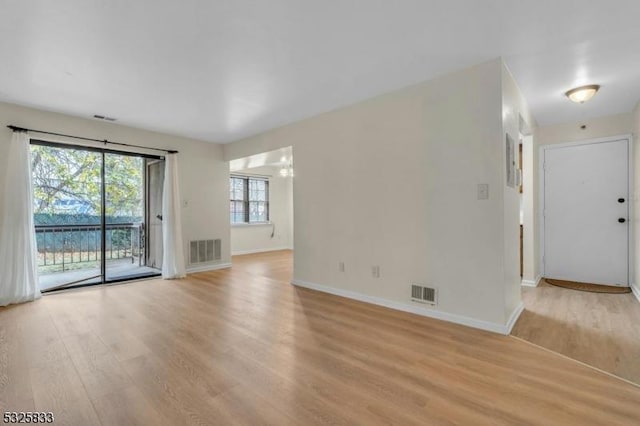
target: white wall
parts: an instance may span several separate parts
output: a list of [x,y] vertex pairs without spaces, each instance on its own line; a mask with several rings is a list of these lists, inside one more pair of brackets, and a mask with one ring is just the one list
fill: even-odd
[[[540,146],[552,144],[571,142],[589,139],[605,137],[631,133],[633,128],[633,118],[631,113],[626,113],[572,123],[568,123],[550,126],[538,127],[535,133],[536,145]],[[581,129],[581,125],[586,125],[586,129]],[[580,108],[580,105],[575,105],[576,108]]]
[[[225,146],[225,159],[230,160],[291,145],[295,156],[294,214],[295,230],[294,280],[302,285],[317,284],[322,289],[485,328],[504,330],[513,305],[518,303],[519,274],[510,252],[516,246],[515,230],[505,227],[505,213],[514,216],[508,220],[517,224],[518,206],[504,187],[504,127],[510,129],[515,121],[502,119],[502,106],[519,103],[510,95],[502,97],[504,70],[501,60],[496,60],[249,138]],[[439,304],[435,308],[410,302],[410,285],[413,281],[439,288]],[[477,200],[478,183],[490,184],[490,200]],[[380,265],[380,278],[372,278],[372,265]],[[339,261],[345,262],[345,272],[338,272]],[[504,202],[505,194],[509,195],[508,207]]]
[[[134,144],[144,146],[179,150],[180,189],[182,198],[188,202],[188,206],[182,209],[183,234],[185,241],[185,256],[188,256],[187,243],[190,239],[215,238],[222,239],[222,260],[216,263],[222,264],[230,262],[229,234],[228,177],[228,165],[223,159],[223,153],[220,145],[132,128],[114,124],[33,109],[0,102],[0,188],[4,188],[6,166],[4,153],[12,132],[5,126],[11,124],[23,127],[47,131]],[[36,138],[77,144],[78,140],[34,134]]]
[[[279,172],[280,168],[268,166],[235,171],[234,174],[249,174],[269,176],[269,196],[270,224],[231,225],[231,248],[232,254],[242,254],[284,249],[291,249],[293,245],[292,236],[293,206],[293,179],[289,177],[280,177]],[[274,225],[275,227],[274,237],[270,238]]]
[[633,143],[632,147],[634,170],[633,204],[632,214],[633,238],[632,252],[634,261],[632,265],[632,275],[631,280],[634,292],[640,301],[640,281],[639,277],[640,273],[640,149],[638,144],[640,141],[640,103],[639,101],[632,113],[633,127],[632,131],[633,135]]
[[[520,197],[518,186],[510,187],[504,184],[504,251],[505,255],[504,264],[505,313],[507,317],[516,310],[521,308],[520,246]],[[536,127],[536,122],[529,110],[527,105],[509,70],[503,64],[502,69],[502,128],[503,132],[502,143],[504,148],[507,133],[514,139],[517,159],[517,146],[522,128],[521,120],[525,120],[525,128],[532,129]],[[533,263],[533,253],[527,252],[529,263]],[[525,222],[526,228],[532,228],[534,224]],[[503,148],[503,164],[506,163],[505,153]],[[535,242],[531,240],[528,245],[532,246]],[[501,168],[506,174],[506,166]],[[506,181],[506,176],[503,176],[503,181]]]

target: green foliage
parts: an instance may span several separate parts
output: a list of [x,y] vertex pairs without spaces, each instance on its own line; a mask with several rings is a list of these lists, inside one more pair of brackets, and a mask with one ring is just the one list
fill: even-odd
[[[100,215],[101,209],[101,153],[36,145],[32,145],[32,169],[34,180],[35,213],[48,214],[74,213]],[[106,216],[142,216],[143,206],[143,183],[144,159],[137,157],[105,154]]]

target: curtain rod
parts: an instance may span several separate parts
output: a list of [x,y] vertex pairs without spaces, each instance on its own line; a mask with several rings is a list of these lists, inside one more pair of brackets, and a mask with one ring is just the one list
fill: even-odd
[[146,147],[137,145],[122,143],[110,141],[106,139],[103,140],[70,135],[64,134],[25,128],[20,127],[12,125],[6,126],[13,131],[22,131],[29,132],[52,135],[71,138],[89,141],[100,142],[100,143],[131,147],[164,152],[171,154],[179,153],[175,150],[170,150],[155,148]]

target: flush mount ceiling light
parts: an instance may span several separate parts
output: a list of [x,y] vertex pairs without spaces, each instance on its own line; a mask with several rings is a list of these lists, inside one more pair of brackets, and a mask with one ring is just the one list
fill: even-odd
[[572,101],[576,103],[583,103],[589,100],[596,94],[600,87],[599,85],[588,85],[577,87],[566,92],[565,95]]

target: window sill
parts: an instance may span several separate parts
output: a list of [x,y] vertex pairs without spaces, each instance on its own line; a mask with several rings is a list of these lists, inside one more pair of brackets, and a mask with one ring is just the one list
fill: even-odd
[[267,226],[271,226],[273,222],[255,222],[253,223],[232,223],[231,226],[232,228],[236,227],[240,228],[245,227],[254,227]]

